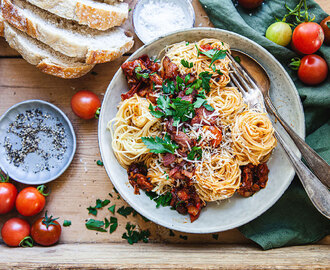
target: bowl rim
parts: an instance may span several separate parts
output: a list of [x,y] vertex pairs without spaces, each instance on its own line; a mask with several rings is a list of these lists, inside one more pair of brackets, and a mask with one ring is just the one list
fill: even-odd
[[[9,108],[4,112],[0,118],[0,122],[13,110],[23,105],[28,104],[38,103],[41,104],[48,106],[55,110],[58,114],[62,116],[64,120],[68,125],[69,129],[69,131],[71,134],[73,139],[72,148],[72,152],[68,159],[68,161],[57,174],[44,181],[34,182],[33,183],[24,181],[25,180],[17,179],[16,178],[9,175],[9,177],[17,182],[30,185],[36,185],[45,184],[50,182],[56,179],[62,175],[67,169],[70,165],[74,157],[76,150],[76,135],[73,127],[71,122],[64,112],[52,103],[42,100],[34,99],[30,99],[32,100],[26,100],[15,104]],[[0,163],[0,169],[7,173],[4,169],[2,165]]]
[[[137,15],[137,9],[135,9],[145,1],[149,1],[147,0],[138,0],[133,9],[132,19],[132,23],[133,29],[136,35],[143,44],[150,44],[158,39],[163,36],[152,38],[149,42],[145,42],[141,37],[141,36],[137,30],[136,25],[135,19]],[[188,12],[192,15],[192,23],[191,27],[194,27],[196,20],[196,16],[195,11],[193,7],[192,2],[188,0],[181,0],[179,1],[183,1],[186,4],[188,8]],[[179,30],[172,31],[166,34],[167,35],[181,31],[183,29]]]
[[[160,219],[155,219],[152,214],[150,214],[141,207],[135,205],[134,200],[128,199],[125,195],[116,185],[112,180],[112,174],[110,170],[107,166],[104,166],[110,181],[125,201],[138,212],[145,217],[157,224],[167,228],[186,233],[203,234],[220,232],[236,228],[245,224],[255,219],[264,213],[276,203],[280,199],[291,183],[295,175],[294,171],[289,175],[287,183],[284,186],[282,191],[278,193],[278,195],[273,197],[271,203],[266,204],[261,208],[259,208],[256,214],[251,219],[250,217],[220,229],[210,226],[205,230],[190,228],[187,231],[187,228],[176,225],[169,226]],[[125,62],[131,61],[133,59],[143,50],[150,46],[155,42],[184,32],[192,32],[205,31],[206,33],[213,32],[225,33],[236,36],[252,44],[269,56],[272,60],[281,70],[284,75],[288,80],[288,82],[294,90],[293,93],[298,102],[299,112],[302,124],[297,132],[304,140],[305,136],[305,117],[302,104],[297,90],[291,78],[282,65],[273,55],[260,45],[248,38],[239,34],[226,30],[209,27],[196,27],[196,28],[180,30],[160,37],[154,40],[150,43],[144,45],[135,51]],[[104,155],[102,147],[102,142],[101,140],[103,127],[102,122],[103,117],[105,117],[102,109],[103,103],[102,104],[100,118],[98,124],[98,137],[100,152],[102,160],[106,160],[103,157]],[[120,74],[120,67],[111,80],[104,96],[104,101],[112,92],[112,86],[117,78]],[[302,154],[298,153],[298,157],[300,158]]]

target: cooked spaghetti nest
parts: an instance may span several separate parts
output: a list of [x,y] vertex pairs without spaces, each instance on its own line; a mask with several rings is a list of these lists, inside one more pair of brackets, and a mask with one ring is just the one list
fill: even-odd
[[197,166],[195,173],[196,180],[195,185],[197,191],[201,199],[205,201],[209,202],[226,199],[232,196],[239,187],[240,183],[241,173],[238,163],[229,155],[220,154],[218,155],[214,155],[212,159],[208,160]]
[[247,105],[244,103],[242,95],[237,89],[236,87],[228,87],[222,88],[218,87],[213,89],[212,89],[208,95],[207,99],[208,103],[218,112],[221,119],[221,123],[224,125],[228,125],[234,122],[235,117],[245,109],[247,108]]
[[121,102],[119,105],[119,109],[115,118],[108,123],[108,129],[110,130],[112,138],[112,147],[117,159],[122,166],[127,169],[129,165],[135,162],[143,162],[147,157],[149,150],[142,141],[140,137],[151,136],[159,136],[160,132],[160,121],[150,114],[149,108],[150,102],[145,98],[140,97],[135,94],[134,96]]
[[153,191],[159,194],[163,194],[171,190],[173,186],[173,181],[168,175],[170,169],[162,164],[162,160],[159,154],[158,155],[154,154],[153,155],[149,155],[147,159],[146,157],[145,163],[148,169],[148,173],[147,176],[150,180],[154,187]]
[[[229,45],[220,41],[216,39],[203,39],[199,41],[194,43],[182,42],[169,46],[165,55],[169,57],[172,62],[177,65],[181,74],[186,74],[191,73],[197,77],[201,72],[207,71],[213,74],[210,81],[210,85],[211,89],[218,87],[224,87],[230,82],[229,71],[229,66],[230,60],[227,56],[223,59],[216,60],[212,65],[215,69],[220,71],[224,75],[219,75],[218,73],[213,71],[212,67],[210,67],[211,62],[210,58],[202,54],[198,56],[198,52],[196,46],[202,51],[201,46],[205,45],[209,45],[220,50],[230,50]],[[190,63],[193,63],[193,67],[191,68],[184,67],[181,62],[182,58]]]
[[270,120],[265,113],[261,113],[256,111],[248,110],[237,116],[233,125],[232,129],[233,153],[236,157],[237,161],[240,165],[244,165],[251,163],[255,165],[266,162],[270,156],[271,152],[276,146],[276,140],[274,136],[274,130],[272,124]]

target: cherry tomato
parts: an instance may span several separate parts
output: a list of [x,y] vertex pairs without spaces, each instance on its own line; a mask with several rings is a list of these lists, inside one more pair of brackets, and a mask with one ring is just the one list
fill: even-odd
[[298,25],[293,32],[292,39],[295,48],[300,52],[304,54],[311,54],[317,51],[321,46],[324,40],[324,33],[321,26],[318,24],[314,22],[305,22]]
[[3,226],[1,231],[1,235],[4,242],[9,246],[17,247],[21,245],[22,240],[29,236],[30,234],[30,225],[25,220],[18,218],[12,218],[7,221]]
[[16,187],[12,184],[8,183],[9,177],[7,176],[6,180],[0,171],[0,177],[2,181],[0,183],[0,215],[5,214],[9,212],[13,209],[17,195],[17,191]]
[[78,116],[86,120],[94,118],[96,113],[98,109],[101,105],[101,103],[97,95],[90,91],[79,91],[72,97],[71,102],[71,106],[74,113]]
[[314,54],[305,56],[301,59],[301,63],[298,70],[298,76],[300,80],[306,84],[311,85],[315,85],[319,84],[324,81],[327,77],[328,71],[328,67],[326,61],[321,57],[317,55]]
[[320,24],[321,28],[322,27],[324,34],[325,38],[324,36],[324,42],[326,45],[330,45],[330,16],[327,17],[323,20],[322,21]]
[[19,193],[16,200],[16,208],[19,213],[24,216],[32,216],[37,214],[41,212],[43,209],[46,203],[45,196],[49,196],[43,192],[46,186],[42,185],[36,188],[34,187],[28,187],[24,189],[20,192]]
[[44,218],[40,218],[37,220],[35,222],[32,226],[31,231],[31,235],[34,241],[39,244],[45,246],[49,246],[55,244],[59,240],[61,233],[61,225],[56,221],[57,220],[52,218],[52,216],[48,217],[46,212]]
[[263,0],[238,0],[238,2],[243,8],[250,9],[256,8],[262,4],[263,2]]
[[289,24],[288,24],[284,22],[275,22],[269,26],[266,32],[266,38],[272,41],[277,44],[282,46],[286,46],[290,43],[292,35],[292,30]]

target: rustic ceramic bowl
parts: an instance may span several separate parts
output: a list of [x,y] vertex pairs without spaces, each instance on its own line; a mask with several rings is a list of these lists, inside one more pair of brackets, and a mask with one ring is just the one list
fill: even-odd
[[[167,207],[156,208],[154,203],[142,191],[140,195],[134,195],[133,189],[128,183],[127,172],[118,163],[112,150],[110,133],[107,129],[107,122],[117,114],[117,107],[121,99],[120,95],[128,90],[126,79],[121,69],[119,69],[112,80],[105,95],[100,116],[98,132],[100,149],[105,168],[112,182],[121,195],[137,212],[156,223],[171,229],[191,233],[206,233],[217,232],[231,229],[247,223],[262,214],[278,200],[290,184],[295,174],[294,170],[281,147],[277,145],[268,164],[270,171],[267,187],[248,199],[236,195],[219,203],[210,203],[203,209],[199,218],[191,224],[189,218],[181,215]],[[249,39],[232,32],[211,28],[196,28],[174,33],[156,40],[150,44],[143,46],[126,61],[130,61],[144,54],[151,56],[156,55],[167,45],[183,41],[193,42],[205,38],[216,38],[227,43],[233,48],[246,52],[257,60],[268,71],[271,81],[271,98],[283,117],[301,137],[305,137],[304,124],[304,116],[302,106],[296,89],[291,79],[279,62],[265,49]],[[297,156],[299,152],[293,147]]]
[[[38,185],[47,183],[59,177],[69,166],[74,156],[76,149],[76,138],[74,130],[70,121],[64,113],[59,108],[52,104],[41,100],[28,100],[17,104],[8,109],[0,118],[0,167],[4,172],[8,173],[10,177],[18,182],[31,185]],[[33,110],[35,109],[39,109],[45,114],[50,115],[50,118],[45,120],[46,125],[53,126],[57,123],[61,123],[63,125],[67,148],[63,155],[59,159],[51,155],[47,161],[49,165],[47,169],[39,170],[37,166],[44,164],[44,160],[34,153],[32,154],[28,154],[23,163],[17,167],[8,159],[4,144],[5,137],[9,137],[13,144],[13,148],[19,147],[21,140],[16,135],[7,133],[10,122],[11,123],[15,120],[18,114],[24,113],[28,110]],[[48,137],[40,133],[36,136],[38,136],[40,140],[39,145],[42,150],[48,150],[52,145],[52,137]]]

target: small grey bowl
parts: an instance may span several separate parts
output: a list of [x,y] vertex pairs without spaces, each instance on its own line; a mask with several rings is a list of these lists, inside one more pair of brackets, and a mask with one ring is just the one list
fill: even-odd
[[[0,168],[14,180],[21,183],[32,185],[44,184],[56,179],[66,170],[72,161],[76,150],[76,136],[72,124],[65,114],[57,107],[50,103],[40,100],[28,100],[17,104],[8,109],[0,118]],[[24,113],[28,110],[34,110],[39,109],[42,113],[51,116],[43,122],[50,126],[60,122],[63,126],[66,142],[66,150],[59,159],[51,155],[47,161],[47,163],[51,165],[47,169],[43,169],[38,171],[30,169],[36,167],[37,159],[41,160],[40,157],[36,155],[28,157],[17,167],[8,157],[5,147],[5,143],[6,137],[15,142],[15,146],[20,144],[20,139],[14,134],[8,132],[8,130],[10,123],[14,122],[18,114]],[[48,144],[52,137],[40,136],[40,147],[43,151],[52,145]]]

